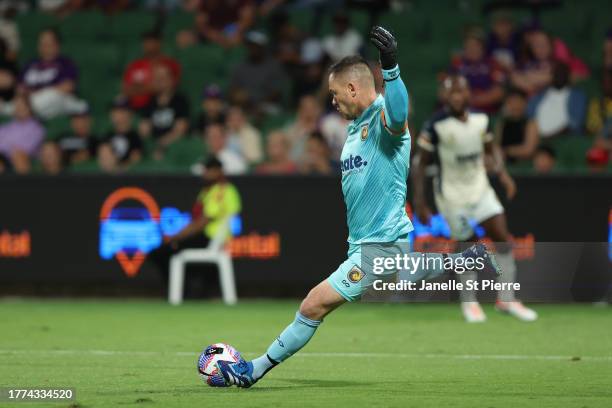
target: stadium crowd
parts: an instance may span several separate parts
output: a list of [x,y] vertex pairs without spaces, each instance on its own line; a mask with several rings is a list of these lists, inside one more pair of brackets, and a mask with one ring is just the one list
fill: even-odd
[[[172,145],[188,137],[197,142],[207,154],[217,156],[228,174],[339,174],[339,161],[347,122],[331,107],[326,86],[326,67],[347,55],[360,54],[371,59],[363,33],[353,27],[349,12],[352,7],[366,8],[373,23],[381,12],[396,12],[402,1],[375,1],[259,0],[147,0],[139,2],[128,0],[0,0],[0,137],[0,173],[24,174],[34,171],[57,175],[82,162],[95,162],[99,171],[111,173],[125,171],[144,159],[162,163]],[[588,67],[561,38],[555,37],[535,19],[521,25],[508,11],[492,14],[489,27],[466,27],[461,50],[449,54],[448,68],[439,74],[440,82],[450,71],[465,76],[472,90],[472,107],[495,117],[493,131],[510,165],[526,164],[539,174],[554,171],[557,152],[550,142],[562,138],[591,138],[592,144],[584,159],[585,168],[597,171],[606,168],[612,148],[612,30],[594,46],[602,49],[601,66]],[[208,45],[225,49],[245,48],[244,58],[228,71],[228,85],[183,83],[183,65],[162,47],[168,39],[162,24],[143,28],[140,57],[126,62],[121,84],[113,100],[107,102],[109,129],[104,133],[92,117],[92,102],[79,93],[79,66],[63,48],[65,39],[56,28],[45,28],[38,34],[37,57],[20,65],[21,43],[16,15],[38,9],[62,18],[85,9],[118,14],[136,7],[165,15],[179,9],[193,13],[193,25],[184,27],[170,40],[176,50]],[[286,11],[288,7],[301,7],[317,16],[308,32],[293,25]],[[60,134],[50,134],[45,123],[59,117],[69,117],[70,129]],[[599,91],[588,96],[580,85],[597,71]],[[183,90],[185,85],[202,87],[199,105],[195,106]],[[293,118],[266,130],[261,124],[283,112]],[[332,31],[319,36],[322,18],[332,18]],[[202,159],[190,164],[194,173],[202,172]],[[415,140],[421,123],[409,123]],[[442,105],[438,99],[438,106],[427,107],[432,113]],[[404,73],[410,90],[410,71]],[[379,88],[383,91],[382,80],[378,76]]]

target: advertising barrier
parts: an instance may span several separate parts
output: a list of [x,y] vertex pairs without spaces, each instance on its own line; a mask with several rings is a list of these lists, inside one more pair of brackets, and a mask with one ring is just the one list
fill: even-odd
[[[0,294],[88,294],[121,293],[164,294],[165,278],[147,259],[147,254],[162,243],[163,235],[171,235],[188,223],[194,201],[202,186],[200,178],[184,176],[65,176],[53,178],[40,176],[0,178]],[[332,177],[249,177],[232,178],[242,197],[243,211],[232,223],[234,237],[228,245],[233,257],[239,296],[297,296],[305,294],[309,287],[328,276],[346,257],[346,220],[339,179]],[[558,282],[562,287],[550,292],[550,296],[537,292],[546,290],[546,284],[532,287],[523,293],[523,297],[553,301],[587,300],[605,292],[610,283],[612,226],[612,177],[530,177],[516,177],[519,192],[514,200],[505,204],[521,281]],[[413,251],[433,251],[454,244],[448,238],[448,229],[442,217],[435,217],[431,225],[423,225],[412,217],[416,231],[411,235]],[[537,257],[542,253],[555,252],[554,248],[570,248],[575,254],[576,267],[555,269],[552,261]],[[215,281],[214,272],[209,272],[211,282]]]

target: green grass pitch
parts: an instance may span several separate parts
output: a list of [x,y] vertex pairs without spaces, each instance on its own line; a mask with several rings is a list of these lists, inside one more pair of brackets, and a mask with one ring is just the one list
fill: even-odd
[[77,400],[58,404],[15,402],[15,407],[265,407],[303,406],[308,407],[524,407],[587,408],[612,406],[612,309],[583,305],[536,305],[541,319],[534,323],[521,323],[485,307],[489,320],[486,324],[470,325],[463,322],[457,305],[429,304],[388,305],[380,304],[354,304],[345,306],[325,319],[312,341],[298,354],[272,371],[251,389],[209,388],[197,375],[195,363],[201,349],[212,342],[226,342],[235,346],[249,359],[261,353],[292,319],[298,302],[245,301],[232,308],[213,302],[191,302],[179,307],[171,307],[160,301],[74,301],[0,300],[0,387],[75,387]]

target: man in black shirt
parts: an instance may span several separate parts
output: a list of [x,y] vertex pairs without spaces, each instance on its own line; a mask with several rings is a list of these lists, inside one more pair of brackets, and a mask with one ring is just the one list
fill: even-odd
[[146,138],[153,137],[156,142],[154,154],[155,159],[160,160],[168,146],[186,134],[189,128],[189,105],[187,99],[181,94],[176,91],[176,83],[169,70],[166,66],[159,65],[154,68],[154,79],[155,95],[148,106],[143,110],[143,119],[140,124],[139,131],[141,137]]
[[71,132],[66,133],[59,138],[58,142],[62,155],[62,161],[65,166],[87,160],[91,157],[95,157],[98,140],[96,136],[92,134],[92,119],[88,111],[82,113],[73,115],[71,119]]
[[40,157],[43,170],[48,174],[58,174],[64,169],[72,165],[83,162],[97,155],[96,154],[98,140],[96,136],[92,134],[92,119],[87,109],[85,111],[72,115],[70,122],[70,131],[63,133],[55,140],[51,140],[44,143],[41,149]]
[[120,99],[114,103],[111,109],[110,116],[113,128],[106,136],[98,149],[98,163],[103,170],[109,172],[116,172],[129,166],[141,160],[143,147],[142,142],[138,135],[132,127],[132,113],[126,100]]

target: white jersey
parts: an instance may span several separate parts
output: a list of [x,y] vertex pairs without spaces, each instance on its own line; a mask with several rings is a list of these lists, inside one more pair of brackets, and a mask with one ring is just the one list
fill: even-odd
[[439,172],[434,181],[435,193],[447,203],[453,206],[469,206],[478,203],[491,188],[484,163],[484,144],[493,140],[488,116],[484,113],[468,111],[467,119],[463,121],[451,115],[446,111],[442,111],[433,116],[431,120],[427,122],[418,139],[419,146],[429,152],[436,153],[435,157],[439,167]]

